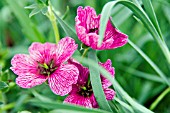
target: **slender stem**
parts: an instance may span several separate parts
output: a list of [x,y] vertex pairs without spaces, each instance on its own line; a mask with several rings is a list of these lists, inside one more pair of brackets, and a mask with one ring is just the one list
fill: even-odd
[[150,109],[151,110],[153,110],[159,103],[170,91],[170,87],[168,87],[165,91],[161,93],[159,97],[151,104]]
[[51,4],[49,0],[49,4],[47,16],[51,22],[53,29],[56,41],[57,44],[59,41],[60,40],[58,27],[56,22],[56,18],[52,9],[52,5]]
[[89,48],[86,48],[83,53],[82,56],[83,59],[87,54]]

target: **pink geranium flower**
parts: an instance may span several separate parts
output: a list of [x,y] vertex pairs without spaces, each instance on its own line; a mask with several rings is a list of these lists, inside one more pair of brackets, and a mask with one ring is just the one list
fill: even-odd
[[109,20],[107,24],[105,33],[103,41],[100,47],[97,46],[99,37],[99,33],[100,19],[101,15],[98,15],[97,17],[95,10],[92,8],[88,6],[83,9],[80,5],[77,10],[76,23],[76,30],[79,40],[80,40],[87,46],[89,46],[94,49],[99,50],[108,49],[112,49],[123,46],[124,45],[128,42],[127,41],[128,36],[122,33],[115,28],[112,24],[110,20]]
[[[72,90],[66,98],[65,97],[64,103],[69,103],[82,106],[89,108],[98,108],[98,106],[97,102],[93,93],[93,90],[91,84],[88,80],[89,76],[89,72],[88,68],[84,67],[79,63],[72,59],[68,61],[70,62],[68,63],[74,64],[79,70],[79,77],[77,83],[78,84],[73,84]],[[111,87],[111,82],[101,75],[102,86],[107,100],[112,100],[114,97],[115,93],[113,89],[108,88],[110,85]],[[102,66],[114,77],[114,69],[115,68],[111,67],[111,60],[108,60],[104,63],[98,63]]]
[[33,43],[32,44],[29,48],[29,55],[25,54],[18,54],[13,57],[11,63],[12,65],[11,70],[19,76],[16,79],[16,84],[23,88],[30,88],[41,84],[47,80],[48,78],[48,83],[51,89],[54,93],[62,96],[68,94],[72,89],[72,84],[78,83],[77,82],[79,72],[76,66],[75,66],[71,64],[65,63],[72,55],[77,48],[77,45],[73,39],[69,37],[67,37],[60,40],[56,46],[56,44],[48,43],[42,44],[37,42]]

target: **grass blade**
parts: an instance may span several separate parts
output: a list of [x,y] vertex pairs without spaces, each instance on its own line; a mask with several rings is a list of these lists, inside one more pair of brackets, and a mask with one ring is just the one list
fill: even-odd
[[84,107],[72,105],[70,104],[66,104],[55,102],[46,102],[35,99],[29,101],[32,105],[44,108],[51,109],[59,109],[72,110],[83,111],[87,112],[102,113],[109,113],[111,112],[103,111],[105,110],[95,109],[89,109]]
[[132,42],[129,40],[128,39],[128,43],[141,55],[150,65],[155,71],[156,72],[157,72],[159,76],[160,74],[160,76],[169,87],[170,85],[170,83],[167,78],[164,74],[152,60],[139,48]]
[[149,17],[156,29],[159,34],[160,38],[164,41],[161,30],[158,23],[155,13],[153,9],[153,7],[151,1],[152,0],[142,0],[144,5],[144,7],[146,11],[146,13],[147,13]]
[[[90,78],[94,94],[99,105],[101,109],[109,111],[112,111],[106,99],[102,86],[100,76],[99,70],[95,68],[93,68],[90,64],[89,66],[90,74]],[[88,55],[88,58],[93,60],[95,63],[96,64],[92,64],[98,66],[97,55],[96,57],[96,52],[95,50],[91,50]]]
[[120,98],[114,97],[115,101],[117,101],[117,102],[128,110],[131,112],[129,113],[134,113],[134,110],[130,107],[132,106],[130,106],[119,99]]

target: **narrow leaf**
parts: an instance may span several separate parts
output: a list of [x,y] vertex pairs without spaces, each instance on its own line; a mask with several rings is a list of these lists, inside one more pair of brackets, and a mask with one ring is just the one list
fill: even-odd
[[80,111],[72,110],[58,109],[59,110],[55,110],[48,112],[51,113],[97,113],[93,111],[87,111],[89,112],[85,111]]
[[115,101],[116,101],[121,105],[131,112],[132,113],[134,113],[134,111],[130,106],[119,99],[120,98],[114,97]]
[[128,43],[141,55],[150,65],[155,71],[156,72],[157,72],[167,85],[170,86],[170,83],[168,79],[164,74],[159,68],[147,55],[139,48],[132,42],[129,40],[128,39]]
[[105,110],[95,109],[88,109],[84,107],[73,105],[69,104],[65,104],[56,102],[46,102],[34,99],[29,101],[31,104],[32,105],[48,109],[61,109],[70,110],[83,111],[87,112],[102,113],[109,113],[111,112],[103,111]]
[[42,9],[36,8],[34,9],[33,9],[29,15],[29,19],[30,18],[35,15],[39,13],[41,10]]
[[[94,66],[89,65],[90,74],[90,78],[94,94],[97,101],[101,109],[109,111],[112,111],[107,101],[103,90],[101,81],[100,76],[99,70],[94,68],[92,67]],[[95,50],[91,50],[88,55],[88,58],[93,60],[93,61],[96,63],[92,64],[98,66],[97,55],[96,57],[96,52]]]
[[23,8],[28,9],[33,9],[38,7],[38,5],[37,4],[33,4],[29,6],[26,6]]
[[162,40],[164,40],[162,34],[161,30],[158,23],[154,10],[152,5],[151,0],[142,0],[144,5],[144,7],[146,11],[146,13],[147,13],[149,17],[156,29],[159,34],[159,36],[160,36]]

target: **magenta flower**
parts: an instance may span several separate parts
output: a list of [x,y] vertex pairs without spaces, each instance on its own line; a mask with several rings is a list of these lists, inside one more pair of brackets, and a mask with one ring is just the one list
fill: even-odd
[[16,79],[16,84],[23,88],[30,88],[41,84],[47,80],[48,78],[48,82],[49,86],[54,93],[62,96],[68,94],[72,89],[72,84],[76,84],[78,78],[79,72],[76,66],[75,66],[71,64],[65,63],[72,55],[77,48],[77,45],[73,39],[69,37],[68,37],[61,39],[58,43],[58,45],[50,43],[41,44],[41,43],[36,42],[32,44],[29,48],[29,54],[31,55],[22,54],[18,54],[13,57],[11,63],[12,65],[11,70],[19,76]]
[[127,41],[128,36],[122,33],[115,28],[112,24],[110,20],[109,20],[107,24],[105,33],[103,41],[100,47],[97,46],[99,37],[99,33],[100,19],[101,15],[98,15],[97,17],[95,10],[92,8],[88,6],[83,9],[80,5],[77,10],[76,25],[76,30],[79,40],[81,40],[86,46],[90,46],[92,48],[97,50],[112,49],[123,46],[124,45],[128,42]]
[[[72,59],[68,61],[70,62],[68,63],[73,64],[78,68],[79,72],[79,77],[77,83],[78,84],[73,84],[72,90],[66,98],[65,97],[64,103],[69,103],[82,106],[89,108],[98,108],[98,106],[97,102],[93,93],[93,90],[91,84],[88,80],[89,76],[89,72],[88,68],[84,67],[79,63]],[[114,97],[115,93],[113,89],[108,88],[110,85],[111,87],[111,82],[101,75],[102,86],[107,100],[112,100]],[[115,68],[111,67],[111,60],[108,60],[104,63],[98,63],[102,66],[114,77],[114,69]]]

